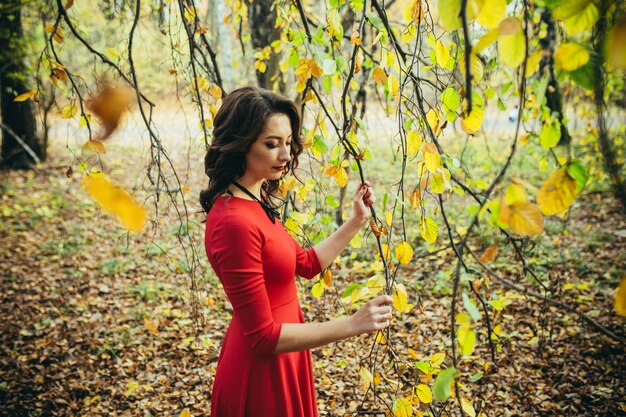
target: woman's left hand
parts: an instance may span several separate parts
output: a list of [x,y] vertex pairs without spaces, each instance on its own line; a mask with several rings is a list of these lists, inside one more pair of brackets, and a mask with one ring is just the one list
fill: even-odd
[[365,184],[361,184],[357,190],[354,199],[353,203],[354,211],[354,215],[360,222],[364,223],[369,219],[371,215],[371,211],[369,207],[372,206],[375,201],[375,196],[369,182],[365,182]]

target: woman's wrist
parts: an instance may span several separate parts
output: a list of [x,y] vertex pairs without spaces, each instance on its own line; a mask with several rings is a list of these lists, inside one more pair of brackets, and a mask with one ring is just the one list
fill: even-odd
[[347,223],[351,223],[357,225],[359,229],[367,223],[370,217],[370,216],[365,215],[361,216],[354,214],[348,219]]

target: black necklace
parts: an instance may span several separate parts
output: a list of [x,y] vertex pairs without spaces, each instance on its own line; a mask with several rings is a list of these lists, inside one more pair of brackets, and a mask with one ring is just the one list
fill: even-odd
[[270,204],[264,197],[262,201],[260,200],[239,183],[235,181],[231,183],[260,204],[272,222],[274,224],[276,218],[281,217],[278,211],[270,205]]

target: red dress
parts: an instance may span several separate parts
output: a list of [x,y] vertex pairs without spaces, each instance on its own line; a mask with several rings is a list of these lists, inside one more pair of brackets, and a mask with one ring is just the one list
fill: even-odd
[[221,348],[213,390],[211,410],[213,417],[314,417],[318,416],[311,355],[309,351],[274,354],[283,323],[304,323],[304,318],[297,298],[295,275],[311,278],[322,271],[314,249],[305,250],[288,234],[279,219],[273,224],[258,202],[235,197],[219,196],[206,218],[205,246],[208,259],[220,280],[233,307],[233,315]]

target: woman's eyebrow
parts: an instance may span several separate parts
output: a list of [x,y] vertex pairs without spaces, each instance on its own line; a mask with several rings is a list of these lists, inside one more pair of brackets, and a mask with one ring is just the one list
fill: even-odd
[[[272,139],[281,140],[284,139],[280,136],[276,135],[269,135],[264,138],[265,139]],[[291,134],[285,139],[288,139],[292,137],[292,134]]]

